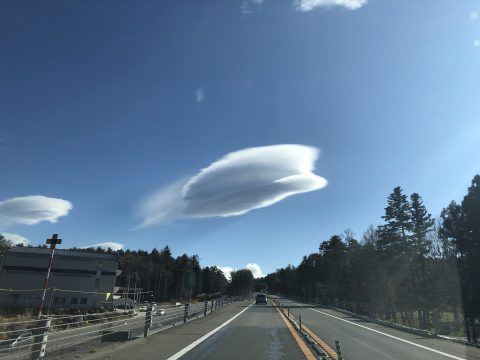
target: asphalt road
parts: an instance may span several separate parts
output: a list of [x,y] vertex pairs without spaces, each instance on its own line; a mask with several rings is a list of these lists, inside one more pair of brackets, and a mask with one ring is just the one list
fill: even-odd
[[290,308],[290,312],[297,319],[302,315],[302,322],[328,345],[335,350],[335,340],[339,340],[344,357],[349,360],[398,360],[407,359],[422,360],[465,359],[480,360],[480,349],[441,339],[423,337],[394,329],[360,319],[355,318],[334,310],[322,308],[308,308],[287,300],[278,300]]
[[274,308],[270,302],[267,306],[263,305],[253,305],[244,313],[222,329],[179,359],[190,360],[255,359],[274,359],[305,360],[305,357],[275,308]]
[[[225,306],[207,316],[192,321],[184,325],[169,328],[152,335],[147,338],[121,344],[112,344],[110,348],[99,349],[95,354],[81,354],[75,358],[90,360],[119,360],[150,359],[160,360],[193,359],[197,360],[206,359],[249,359],[260,359],[274,360],[278,359],[305,360],[305,356],[291,334],[275,308],[271,304],[255,306],[247,302],[241,302],[236,304]],[[65,357],[61,360],[70,360],[70,357]]]

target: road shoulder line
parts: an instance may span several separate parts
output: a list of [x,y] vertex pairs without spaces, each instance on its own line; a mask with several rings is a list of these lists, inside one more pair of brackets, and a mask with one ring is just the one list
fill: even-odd
[[300,306],[302,306],[311,310],[322,314],[350,324],[385,336],[417,347],[421,348],[425,350],[430,351],[449,358],[459,360],[465,360],[467,359],[453,355],[422,345],[416,343],[381,331],[374,329],[368,327],[360,324],[355,323],[351,321],[335,316],[319,310],[311,308],[304,304],[294,303]]

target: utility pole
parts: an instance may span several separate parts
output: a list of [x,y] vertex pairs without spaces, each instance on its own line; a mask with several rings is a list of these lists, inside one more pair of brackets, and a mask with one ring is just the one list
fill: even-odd
[[[46,277],[44,282],[44,286],[40,305],[39,312],[38,316],[41,317],[42,315],[43,308],[45,299],[46,291],[48,287],[48,283],[52,265],[55,249],[57,244],[61,244],[62,240],[58,238],[58,234],[54,234],[53,233],[52,238],[46,240],[46,243],[51,245],[50,246],[51,253],[50,256],[48,266]],[[52,291],[52,295],[53,297],[53,293]]]
[[137,304],[138,304],[137,297],[137,286],[138,274],[136,271],[134,274],[135,278],[134,293],[134,305]]
[[127,294],[126,292],[125,297],[124,309],[125,313],[127,309],[127,299],[129,296],[129,292],[130,280],[131,274],[128,275]]

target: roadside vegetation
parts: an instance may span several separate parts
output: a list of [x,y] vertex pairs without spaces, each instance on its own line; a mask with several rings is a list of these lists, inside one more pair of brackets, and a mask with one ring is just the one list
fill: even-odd
[[299,297],[327,304],[337,303],[346,307],[363,305],[370,307],[363,312],[379,312],[384,320],[398,322],[409,326],[428,328],[431,322],[431,309],[440,310],[440,325],[452,327],[445,332],[454,334],[463,331],[463,316],[472,316],[477,319],[480,315],[480,282],[477,277],[480,272],[480,174],[473,178],[471,185],[461,203],[453,201],[444,208],[438,219],[434,220],[425,207],[419,194],[415,193],[408,196],[397,186],[388,197],[382,224],[369,227],[359,239],[349,229],[343,234],[332,235],[328,240],[321,242],[317,252],[306,255],[298,266],[289,265],[276,271],[257,283],[257,289]]

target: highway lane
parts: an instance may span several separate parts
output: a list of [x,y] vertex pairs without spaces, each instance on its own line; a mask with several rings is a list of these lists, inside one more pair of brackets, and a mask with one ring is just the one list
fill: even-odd
[[228,325],[183,356],[179,359],[186,360],[199,360],[206,359],[210,360],[233,359],[273,359],[306,360],[305,356],[289,331],[273,304],[269,303],[267,306],[263,305],[253,305],[244,313]]
[[225,306],[205,317],[194,319],[185,325],[170,327],[146,338],[120,344],[113,343],[105,347],[96,349],[94,353],[84,352],[69,356],[62,356],[61,360],[72,360],[80,358],[84,360],[111,360],[154,359],[159,360],[194,359],[263,359],[272,360],[281,359],[304,360],[306,357],[293,337],[277,311],[271,304],[255,306],[246,301],[235,304]]
[[372,359],[385,360],[400,360],[404,359],[427,360],[457,359],[480,360],[480,349],[440,339],[423,337],[355,318],[331,309],[303,307],[296,303],[285,300],[278,300],[290,308],[290,312],[298,319],[301,314],[303,323],[333,349],[335,348],[335,339],[340,341],[343,354],[348,360],[368,360]]

